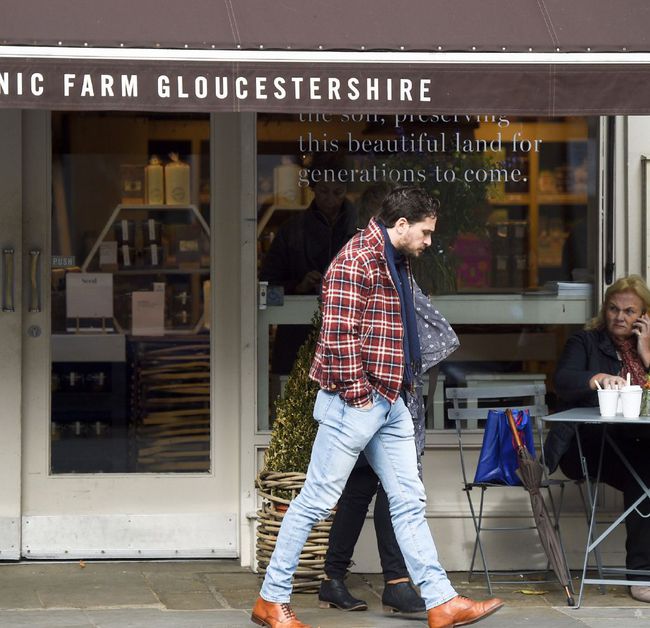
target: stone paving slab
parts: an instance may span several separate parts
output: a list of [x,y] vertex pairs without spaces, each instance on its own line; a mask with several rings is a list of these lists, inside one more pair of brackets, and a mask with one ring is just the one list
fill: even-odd
[[[0,611],[0,628],[210,628],[254,628],[247,611],[238,610],[188,611],[168,611],[157,609],[119,609],[115,610],[86,610]],[[607,617],[599,617],[593,613],[587,614],[581,610],[565,613],[558,609],[540,608],[506,608],[480,622],[481,628],[600,628],[611,627],[615,622],[624,627],[638,628],[648,625],[648,617],[641,616],[628,609],[610,609]],[[300,613],[301,620],[317,628],[425,628],[427,623],[424,618],[400,618],[378,614],[372,611],[360,613],[326,612],[312,610]]]
[[141,569],[134,569],[135,563],[87,564],[84,568],[78,563],[60,563],[38,564],[0,564],[0,608],[85,608],[91,601],[93,606],[106,607],[139,606],[161,606],[160,601],[141,573]]
[[247,614],[242,611],[193,611],[189,612],[140,609],[126,610],[89,611],[36,611],[18,612],[0,611],[0,627],[5,628],[165,628],[253,628],[254,624],[249,621]]
[[[260,577],[230,560],[198,560],[194,561],[111,561],[55,563],[0,563],[0,628],[186,628],[251,628],[250,609],[258,593],[261,582]],[[606,595],[601,595],[596,586],[586,587],[582,609],[568,609],[560,587],[554,581],[530,584],[495,585],[495,594],[504,599],[506,607],[480,623],[483,628],[529,627],[534,628],[603,628],[618,624],[624,628],[650,625],[650,605],[633,600],[625,587],[608,587]],[[381,607],[382,579],[379,574],[352,574],[347,581],[352,593],[368,602],[368,612],[346,613],[333,609],[319,609],[316,594],[295,594],[292,602],[301,620],[317,628],[421,628],[426,626],[426,616],[405,617],[384,614]],[[449,575],[459,592],[477,599],[488,597],[485,585],[479,580],[468,582],[465,573],[453,573]]]

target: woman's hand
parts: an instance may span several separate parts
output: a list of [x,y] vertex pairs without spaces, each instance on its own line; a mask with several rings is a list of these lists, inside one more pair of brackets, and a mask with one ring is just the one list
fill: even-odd
[[599,385],[601,389],[619,389],[627,385],[626,379],[616,375],[612,375],[604,373],[598,373],[589,380],[589,386],[591,390],[597,390]]
[[643,362],[646,369],[650,366],[650,317],[645,312],[632,324],[632,331],[637,337],[637,350],[639,355]]

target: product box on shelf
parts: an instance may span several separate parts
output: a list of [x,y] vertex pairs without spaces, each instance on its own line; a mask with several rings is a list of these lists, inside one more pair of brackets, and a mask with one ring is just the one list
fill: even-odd
[[99,251],[99,269],[103,272],[114,272],[118,270],[118,246],[117,241],[113,240],[100,242]]
[[136,266],[136,251],[135,247],[127,244],[124,244],[119,247],[119,263],[120,267],[127,270],[131,269]]
[[135,238],[135,224],[133,220],[125,219],[120,219],[113,224],[113,228],[115,239],[120,245],[129,244],[133,245]]
[[200,268],[202,247],[201,246],[202,230],[198,224],[188,225],[178,225],[169,225],[169,230],[171,253],[176,263],[179,268]]
[[152,218],[148,218],[141,221],[142,239],[145,244],[153,243],[160,244],[161,242],[161,222]]
[[124,164],[120,166],[120,173],[121,175],[120,182],[121,202],[125,204],[143,204],[145,201],[145,181],[144,166],[135,164]]
[[146,245],[144,249],[143,263],[145,267],[149,267],[156,268],[162,266],[163,262],[163,248],[160,244],[152,243]]

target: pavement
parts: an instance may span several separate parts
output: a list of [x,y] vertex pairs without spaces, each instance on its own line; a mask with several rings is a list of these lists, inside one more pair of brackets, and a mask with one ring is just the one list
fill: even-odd
[[[250,609],[259,591],[260,577],[232,560],[195,560],[191,561],[105,561],[0,563],[0,628],[230,628],[251,627]],[[595,586],[587,586],[581,609],[568,608],[557,582],[518,583],[495,586],[494,594],[503,598],[506,604],[499,612],[480,622],[481,628],[533,627],[538,628],[606,628],[618,624],[623,628],[632,628],[650,625],[650,605],[638,602],[630,598],[626,587],[609,587],[604,595]],[[316,628],[420,628],[427,625],[425,615],[406,617],[383,614],[381,606],[382,580],[380,574],[352,574],[347,581],[352,594],[369,602],[369,611],[348,613],[332,609],[319,609],[316,594],[295,594],[292,603],[300,619]],[[450,577],[459,592],[477,599],[488,597],[486,589],[479,579],[467,582],[467,573],[451,573]],[[579,581],[574,579],[574,587],[579,588]]]

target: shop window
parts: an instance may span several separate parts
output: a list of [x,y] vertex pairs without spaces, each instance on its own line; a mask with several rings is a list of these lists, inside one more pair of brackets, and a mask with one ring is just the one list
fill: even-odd
[[[260,313],[259,428],[266,429],[272,421],[274,399],[281,393],[298,348],[305,337],[319,288],[319,278],[338,249],[357,228],[363,228],[390,186],[419,185],[442,203],[432,246],[413,263],[415,279],[461,336],[461,349],[441,365],[429,404],[429,428],[445,429],[443,386],[477,380],[545,377],[552,408],[552,373],[568,330],[584,323],[592,314],[591,298],[598,243],[596,119],[584,118],[519,118],[496,115],[294,115],[259,114],[258,119],[258,279],[268,283],[268,308]],[[315,220],[304,219],[323,204]]]
[[54,113],[52,119],[52,243],[51,314],[52,320],[51,473],[87,473],[208,472],[210,468],[210,341],[208,304],[210,291],[210,210],[209,117],[201,116],[101,113]]

